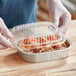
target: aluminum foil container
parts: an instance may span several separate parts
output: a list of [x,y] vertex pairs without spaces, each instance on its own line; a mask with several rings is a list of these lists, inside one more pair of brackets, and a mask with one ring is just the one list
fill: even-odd
[[31,62],[42,62],[54,60],[63,58],[68,57],[69,52],[71,45],[70,39],[69,41],[67,38],[66,42],[68,47],[64,49],[60,50],[57,50],[50,52],[36,53],[27,53],[20,49],[19,48],[17,45],[15,45],[19,54],[19,55],[24,61]]
[[[47,26],[52,25],[50,22],[35,22],[37,23],[33,23],[21,25],[17,26],[12,29],[12,33],[14,36],[13,42],[18,52],[20,57],[25,61],[30,62],[42,62],[54,60],[63,58],[68,57],[70,46],[71,48],[71,41],[64,37],[64,35],[62,35],[62,34],[57,28],[56,30],[56,26],[54,29],[53,25],[49,30],[53,30],[51,31],[48,31],[47,28],[48,30]],[[61,42],[62,41],[66,42],[67,46],[65,49],[51,51],[47,52],[35,53],[28,53],[18,47],[17,42],[17,41],[22,39],[23,37],[23,39],[28,35],[33,37],[36,36],[43,36],[44,35],[45,37],[45,34],[48,35],[50,34],[50,32],[53,34],[59,34],[60,38],[59,42],[60,41]],[[38,33],[37,35],[35,34]],[[49,34],[47,33],[49,32]],[[45,29],[42,29],[43,28]]]

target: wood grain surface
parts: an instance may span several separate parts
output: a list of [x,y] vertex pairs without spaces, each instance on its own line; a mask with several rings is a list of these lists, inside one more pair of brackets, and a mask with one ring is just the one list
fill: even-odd
[[76,76],[76,20],[72,21],[71,21],[68,32],[66,36],[72,41],[72,46],[70,50],[69,51],[69,57],[67,58],[57,60],[53,61],[44,62],[40,63],[31,63],[25,62],[21,59],[17,53],[17,50],[13,48],[10,49],[0,50],[0,76]]

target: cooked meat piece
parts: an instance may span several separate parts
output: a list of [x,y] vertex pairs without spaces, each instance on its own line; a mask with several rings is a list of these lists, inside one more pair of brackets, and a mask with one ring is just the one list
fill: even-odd
[[34,48],[33,51],[33,53],[39,53],[42,48]]
[[56,45],[52,46],[54,50],[58,50],[62,47],[59,45]]

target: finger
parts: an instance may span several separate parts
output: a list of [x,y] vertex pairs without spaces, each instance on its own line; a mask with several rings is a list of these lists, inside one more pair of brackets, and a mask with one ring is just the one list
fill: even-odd
[[2,45],[0,45],[0,50],[1,50],[8,48]]
[[58,26],[59,24],[59,17],[55,16],[52,18],[52,20],[53,24]]
[[61,16],[59,24],[59,27],[62,29],[63,33],[66,33],[69,26],[70,20],[71,22],[71,17],[67,15],[62,15],[64,16]]
[[10,32],[6,26],[3,20],[0,18],[0,27],[1,33],[5,36],[9,38],[13,38],[12,34]]
[[0,34],[0,44],[1,44],[6,47],[10,47],[11,49],[12,46],[11,42],[7,39],[5,38]]
[[69,24],[71,20],[71,16],[66,14],[65,14],[61,16],[59,22],[59,26],[62,27],[62,25],[68,25]]

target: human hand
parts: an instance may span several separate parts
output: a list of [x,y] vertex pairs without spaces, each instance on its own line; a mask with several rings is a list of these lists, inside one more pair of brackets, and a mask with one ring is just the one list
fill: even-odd
[[60,0],[47,0],[47,2],[49,6],[49,10],[52,16],[52,23],[53,21],[54,25],[56,25],[61,28],[59,29],[65,34],[69,26],[68,26],[71,20],[71,16],[67,9],[64,7]]
[[9,48],[7,47],[12,47],[12,45],[10,41],[12,38],[13,37],[6,26],[3,20],[2,19],[1,17],[0,20],[0,49]]

